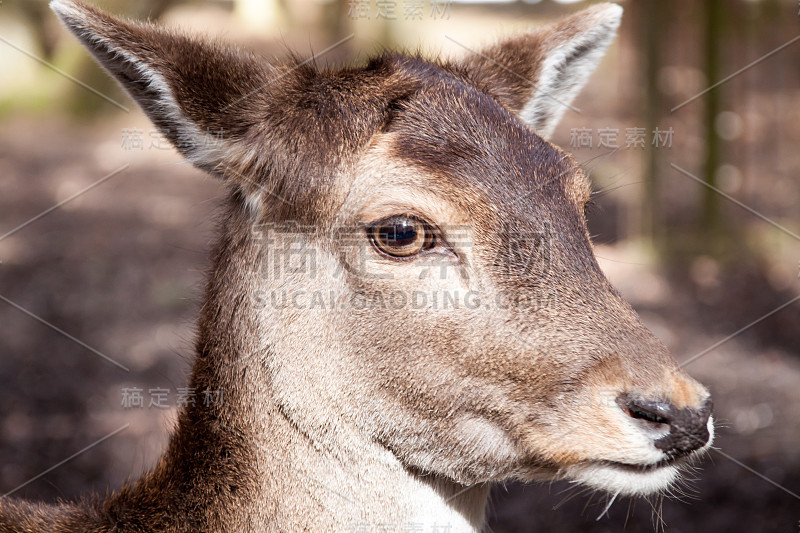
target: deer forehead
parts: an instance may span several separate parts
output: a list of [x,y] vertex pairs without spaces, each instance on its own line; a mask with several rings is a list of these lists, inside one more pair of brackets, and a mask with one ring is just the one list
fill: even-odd
[[412,96],[398,103],[384,131],[374,136],[351,177],[350,191],[342,211],[357,211],[362,219],[374,219],[406,210],[415,210],[432,217],[432,222],[450,224],[509,222],[513,219],[529,220],[536,215],[562,216],[579,212],[591,193],[590,182],[573,158],[539,136],[490,96],[467,84],[444,75],[421,88]]

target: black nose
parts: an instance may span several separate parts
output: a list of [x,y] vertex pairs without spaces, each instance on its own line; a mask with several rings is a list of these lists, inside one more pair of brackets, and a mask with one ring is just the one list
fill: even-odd
[[679,409],[670,403],[644,400],[626,395],[621,395],[618,400],[619,405],[633,418],[645,420],[650,422],[668,425],[670,430],[668,434],[660,438],[654,442],[655,446],[671,458],[685,456],[707,444],[710,437],[707,425],[712,409],[712,402],[708,398],[699,409],[685,408]]

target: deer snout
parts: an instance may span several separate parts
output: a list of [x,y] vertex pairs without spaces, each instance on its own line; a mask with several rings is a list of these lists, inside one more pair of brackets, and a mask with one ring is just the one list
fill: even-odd
[[617,402],[620,406],[631,418],[645,421],[652,424],[668,426],[670,432],[654,441],[655,447],[660,450],[671,459],[685,456],[707,445],[710,439],[708,423],[712,410],[712,400],[708,398],[697,408],[690,407],[680,408],[668,402],[645,400],[623,394],[619,396]]

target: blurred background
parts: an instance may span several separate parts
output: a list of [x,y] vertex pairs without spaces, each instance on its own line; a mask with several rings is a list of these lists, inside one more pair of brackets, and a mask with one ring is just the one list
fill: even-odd
[[[796,0],[628,0],[618,40],[553,135],[553,141],[570,152],[589,170],[597,192],[588,218],[602,268],[688,371],[711,388],[719,430],[715,448],[679,493],[663,500],[617,501],[601,519],[606,498],[577,492],[568,483],[500,487],[493,493],[490,527],[493,532],[556,531],[725,531],[798,531],[800,520],[800,184],[800,7]],[[138,109],[59,25],[43,0],[1,0],[0,11],[0,411],[0,493],[51,501],[115,487],[151,466],[164,447],[185,387],[192,355],[193,327],[222,187],[180,159]],[[589,2],[441,2],[409,0],[96,0],[96,4],[112,12],[156,20],[234,41],[273,59],[291,50],[322,65],[361,61],[384,48],[420,49],[431,55],[464,56],[499,37],[581,9]]]

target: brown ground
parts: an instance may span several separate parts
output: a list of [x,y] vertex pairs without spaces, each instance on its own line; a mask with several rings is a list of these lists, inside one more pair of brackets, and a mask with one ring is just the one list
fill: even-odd
[[[213,214],[223,188],[167,151],[148,149],[151,126],[134,117],[94,134],[51,121],[6,122],[0,132],[0,235],[129,162],[132,167],[0,242],[0,294],[131,369],[128,373],[0,300],[0,493],[5,493],[128,423],[126,429],[17,491],[15,495],[47,500],[68,499],[90,490],[104,492],[151,465],[164,445],[168,429],[175,419],[175,388],[184,386],[192,352],[192,323],[214,223]],[[800,349],[766,348],[744,333],[689,366],[690,372],[712,388],[719,427],[717,444],[721,451],[796,493],[800,493]],[[692,486],[694,499],[663,502],[663,517],[667,531],[799,531],[800,501],[716,452],[704,461]],[[600,264],[658,334],[682,360],[703,350],[742,326],[707,327],[693,294],[643,265],[635,250],[620,245],[599,247]],[[596,521],[606,498],[579,496],[553,510],[566,496],[567,483],[548,486],[510,486],[495,491],[491,525],[492,531],[652,531],[651,507],[645,502],[616,502],[606,518]],[[125,387],[169,388],[169,408],[124,409],[121,403]],[[144,129],[145,150],[123,151],[121,128]]]

